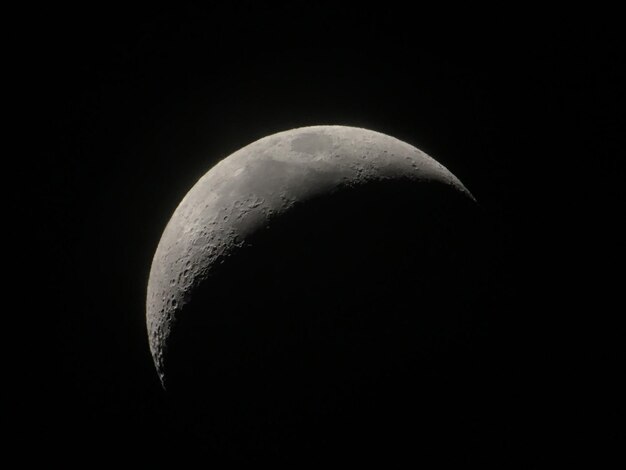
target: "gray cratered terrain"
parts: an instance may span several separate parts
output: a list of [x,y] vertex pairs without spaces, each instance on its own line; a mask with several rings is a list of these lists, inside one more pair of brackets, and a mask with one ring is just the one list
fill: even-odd
[[[466,240],[473,240],[467,216],[476,206],[473,196],[450,171],[423,152],[395,138],[366,129],[342,126],[313,126],[270,135],[240,149],[211,168],[187,193],[165,228],[152,263],[147,292],[147,324],[151,351],[160,378],[166,389],[202,403],[215,426],[250,429],[272,421],[273,431],[259,434],[274,437],[278,428],[290,430],[277,441],[299,439],[298,429],[312,437],[311,423],[337,411],[354,429],[359,406],[375,409],[355,398],[360,390],[369,390],[385,402],[403,401],[398,397],[383,399],[392,385],[410,395],[420,357],[431,357],[423,349],[446,351],[459,330],[467,337],[467,300],[474,291],[474,268]],[[394,414],[379,410],[379,418]]]

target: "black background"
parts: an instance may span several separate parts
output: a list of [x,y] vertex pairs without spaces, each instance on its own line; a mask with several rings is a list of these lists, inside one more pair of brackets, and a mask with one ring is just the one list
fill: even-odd
[[285,5],[142,9],[53,7],[32,12],[23,28],[24,95],[29,114],[28,164],[31,176],[22,214],[36,222],[37,269],[22,307],[28,322],[26,346],[19,348],[17,364],[26,375],[19,405],[18,441],[55,458],[74,460],[99,456],[142,459],[151,454],[177,455],[182,437],[160,387],[149,352],[144,322],[144,298],[151,259],[168,218],[191,185],[220,159],[264,135],[304,125],[341,124],[372,128],[410,143],[435,157],[464,182],[490,214],[496,228],[495,267],[501,271],[492,290],[499,317],[498,331],[508,349],[501,366],[512,372],[517,399],[512,402],[511,449],[497,449],[507,462],[592,457],[616,456],[623,434],[623,306],[616,293],[621,287],[619,222],[623,215],[620,174],[623,115],[624,52],[619,32],[608,11],[599,18],[582,11],[548,16],[541,11],[475,12],[450,11],[440,16],[385,4],[373,7],[291,2]]

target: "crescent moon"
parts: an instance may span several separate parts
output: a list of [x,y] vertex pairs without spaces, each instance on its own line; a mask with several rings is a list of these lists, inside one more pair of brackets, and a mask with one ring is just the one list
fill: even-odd
[[[318,220],[307,231],[328,225],[325,213],[334,212],[336,225],[358,211],[360,220],[369,217],[368,207],[353,210],[333,203],[346,195],[370,194],[373,206],[380,200],[376,188],[387,188],[438,188],[439,193],[450,195],[472,205],[475,199],[453,174],[427,154],[396,138],[366,129],[342,126],[315,126],[294,129],[268,136],[246,146],[216,164],[190,189],[173,214],[162,235],[152,262],[147,291],[147,326],[150,348],[161,381],[167,389],[181,369],[195,367],[189,355],[183,360],[175,359],[177,331],[192,331],[182,343],[195,343],[194,351],[204,348],[229,361],[228,347],[245,349],[245,337],[217,351],[211,344],[246,321],[246,317],[232,312],[223,299],[227,290],[233,303],[247,296],[251,287],[233,277],[226,283],[219,280],[230,267],[240,273],[248,272],[249,266],[237,261],[239,254],[278,233],[281,222],[292,214],[304,214],[320,200],[332,201],[323,214],[304,216],[299,224],[306,224],[308,220]],[[392,198],[386,192],[383,213],[390,211],[396,214],[387,224],[419,218],[428,212],[444,212],[427,193],[409,197],[396,192]],[[247,278],[249,283],[266,282],[272,275],[272,254],[267,254],[262,267],[256,270],[257,280]],[[234,323],[210,341],[197,331],[217,331],[232,319]],[[339,236],[340,231],[328,228],[325,237]],[[362,205],[358,195],[348,204],[354,207]],[[200,314],[194,306],[200,297],[204,298]],[[373,226],[369,225],[359,233],[370,235]],[[394,237],[407,232],[405,228],[396,228]],[[388,247],[384,250],[393,250],[396,243],[387,241]],[[338,249],[333,256],[342,258],[344,250]],[[353,243],[364,237],[352,234]],[[278,289],[266,284],[265,292]],[[282,282],[288,283],[291,275],[287,274]],[[394,207],[402,205],[402,215]],[[290,243],[282,238],[281,247]],[[344,276],[336,282],[347,282]],[[211,367],[206,362],[200,367]],[[221,359],[214,358],[213,365]]]

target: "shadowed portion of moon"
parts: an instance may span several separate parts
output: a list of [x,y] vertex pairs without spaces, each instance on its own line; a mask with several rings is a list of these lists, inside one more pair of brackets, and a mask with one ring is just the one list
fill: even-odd
[[[201,180],[184,199],[165,232],[154,259],[148,292],[148,324],[155,364],[173,401],[197,427],[199,439],[209,452],[250,457],[323,459],[332,456],[372,458],[391,454],[414,458],[436,448],[460,453],[476,447],[495,424],[480,422],[494,417],[485,411],[494,390],[489,384],[483,337],[487,316],[483,304],[486,270],[483,227],[480,211],[470,194],[448,171],[409,145],[370,131],[336,126],[318,127],[278,134],[243,149],[253,163],[228,165],[232,155],[208,173],[218,177]],[[246,196],[248,205],[265,211],[227,211]],[[244,170],[251,174],[242,182],[236,182]],[[220,238],[231,243],[219,252]],[[289,152],[279,149],[287,141]]]

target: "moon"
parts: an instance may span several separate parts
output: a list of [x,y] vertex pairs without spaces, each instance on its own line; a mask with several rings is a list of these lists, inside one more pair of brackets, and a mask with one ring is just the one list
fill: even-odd
[[477,258],[475,220],[478,205],[470,192],[449,170],[419,149],[388,135],[361,128],[342,126],[311,126],[278,133],[249,144],[216,164],[189,190],[167,224],[154,255],[147,288],[147,327],[150,349],[163,388],[211,416],[212,429],[235,429],[241,442],[242,430],[271,425],[272,432],[256,433],[276,442],[276,429],[287,429],[281,440],[311,439],[313,429],[333,427],[356,429],[363,409],[382,420],[417,387],[423,392],[429,382],[428,361],[454,369],[461,339],[473,328],[472,303],[476,293]]

